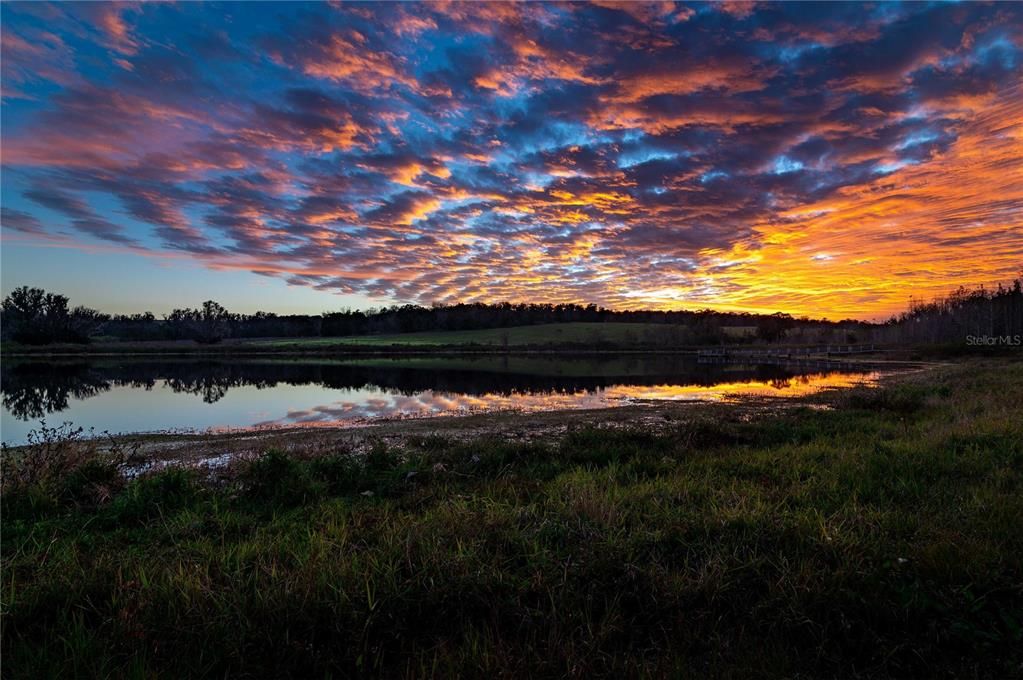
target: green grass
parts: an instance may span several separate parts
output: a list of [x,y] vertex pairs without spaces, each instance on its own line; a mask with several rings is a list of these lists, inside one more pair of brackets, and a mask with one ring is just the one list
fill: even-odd
[[90,477],[31,479],[3,495],[3,662],[10,677],[358,676],[511,677],[1019,677],[1023,651],[1023,362],[999,361],[957,366],[879,391],[855,391],[830,410],[804,409],[750,423],[706,417],[658,432],[604,428],[571,430],[559,439],[533,444],[423,437],[399,450],[379,445],[366,457],[270,452],[210,481],[193,471],[171,470],[121,484],[91,467]]
[[466,370],[523,375],[551,375],[580,377],[665,375],[671,372],[676,372],[685,357],[681,355],[590,355],[576,358],[564,355],[553,358],[549,355],[508,354],[487,354],[489,355],[419,356],[363,358],[343,359],[344,364],[370,367],[389,368],[398,367],[431,370]]
[[577,344],[581,345],[620,344],[664,344],[677,334],[677,327],[663,324],[631,323],[601,323],[578,322],[570,323],[545,324],[481,330],[423,332],[334,338],[285,339],[247,342],[254,347],[264,347],[296,346],[313,347],[318,345],[399,346],[428,347],[435,346],[478,345],[491,347],[512,346],[532,346]]
[[426,332],[332,337],[246,339],[229,339],[213,345],[204,345],[189,341],[113,341],[107,338],[97,338],[89,345],[61,344],[29,346],[4,341],[0,347],[2,355],[167,354],[235,355],[276,353],[301,354],[370,352],[375,353],[385,350],[400,352],[421,352],[456,348],[498,351],[507,348],[524,350],[541,349],[579,350],[640,349],[677,350],[685,345],[688,330],[680,325],[637,323],[575,323],[545,324],[483,330]]

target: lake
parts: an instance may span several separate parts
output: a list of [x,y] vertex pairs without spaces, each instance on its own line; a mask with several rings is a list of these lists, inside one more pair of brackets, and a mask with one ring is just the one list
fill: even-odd
[[725,400],[747,395],[789,397],[876,380],[878,374],[852,366],[817,369],[783,365],[705,364],[690,356],[667,355],[521,356],[482,356],[322,359],[160,359],[116,358],[64,360],[5,360],[0,368],[2,399],[2,441],[19,445],[43,418],[50,427],[66,421],[97,432],[189,432],[287,426],[334,426],[390,418],[472,413],[501,410],[540,411],[609,407],[662,400]]

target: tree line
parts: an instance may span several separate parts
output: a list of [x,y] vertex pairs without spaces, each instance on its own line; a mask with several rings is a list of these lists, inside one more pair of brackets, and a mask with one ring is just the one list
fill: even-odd
[[[617,311],[591,304],[464,303],[428,306],[408,304],[365,310],[343,310],[314,315],[282,315],[261,311],[251,315],[231,313],[216,301],[206,301],[200,307],[176,309],[159,319],[153,312],[110,315],[83,307],[69,308],[68,297],[22,286],[11,293],[3,302],[3,338],[27,344],[43,344],[59,342],[84,343],[95,337],[128,341],[189,340],[212,345],[226,338],[281,337],[285,338],[357,336],[432,331],[462,331],[569,322],[615,322],[670,324],[679,327],[678,343],[707,343],[729,338],[733,340],[756,339],[770,341],[782,338],[789,330],[802,324],[864,325],[852,320],[838,324],[794,318],[786,314],[761,315],[712,311]],[[724,328],[743,329],[743,335],[725,334]]]
[[195,308],[176,309],[159,319],[152,313],[108,315],[83,306],[71,307],[68,297],[24,286],[12,291],[2,302],[2,338],[26,344],[85,343],[96,337],[125,341],[190,340],[211,345],[227,338],[279,337],[283,338],[356,336],[431,331],[477,330],[553,323],[582,322],[673,324],[679,331],[671,336],[676,344],[697,344],[786,341],[803,343],[836,342],[928,343],[965,341],[967,336],[1012,336],[1023,332],[1023,281],[1017,279],[1008,286],[957,290],[947,296],[927,303],[913,301],[908,310],[880,325],[851,320],[833,322],[779,313],[770,315],[699,310],[656,311],[652,310],[618,311],[591,304],[477,303],[425,306],[408,304],[365,310],[343,310],[314,315],[281,315],[261,311],[251,315],[231,313],[212,299]]
[[911,300],[908,309],[875,329],[873,334],[877,342],[901,344],[948,343],[982,346],[1023,346],[1023,275],[1006,286],[1001,284],[994,288],[981,287],[970,289],[962,286],[947,295],[929,301]]

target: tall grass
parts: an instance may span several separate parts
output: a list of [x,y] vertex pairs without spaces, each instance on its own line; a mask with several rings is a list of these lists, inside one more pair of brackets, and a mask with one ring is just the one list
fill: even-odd
[[524,444],[491,439],[459,442],[437,437],[418,438],[399,450],[378,445],[369,455],[301,456],[269,451],[214,482],[195,471],[171,469],[127,482],[108,499],[91,504],[51,503],[8,514],[6,489],[3,526],[3,671],[13,677],[90,676],[394,677],[523,676],[616,677],[1011,677],[1023,664],[1023,433],[1019,411],[1023,390],[1023,364],[1003,362],[962,367],[880,392],[855,391],[833,410],[808,409],[751,423],[698,420],[661,433],[605,428],[572,430],[555,442]]
[[139,463],[138,446],[130,442],[119,441],[108,435],[101,437],[66,423],[49,428],[44,421],[38,429],[29,433],[27,445],[14,451],[3,445],[0,460],[2,471],[0,478],[0,506],[5,519],[29,518],[59,509],[70,507],[81,509],[100,505],[112,499],[125,485],[125,474],[132,465]]

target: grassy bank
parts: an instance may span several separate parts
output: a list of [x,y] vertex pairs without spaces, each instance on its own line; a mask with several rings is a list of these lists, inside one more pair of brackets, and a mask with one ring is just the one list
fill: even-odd
[[170,341],[122,341],[97,339],[90,344],[56,344],[36,346],[5,342],[2,349],[4,355],[76,354],[199,354],[212,355],[235,354],[295,354],[409,352],[418,353],[442,350],[475,350],[479,351],[583,349],[606,351],[610,350],[677,349],[683,344],[685,327],[668,324],[636,323],[595,323],[577,322],[465,331],[445,331],[333,337],[227,339],[217,344],[200,344],[190,340]]
[[[476,345],[484,347],[521,346],[532,347],[550,345],[635,345],[640,344],[663,345],[675,340],[674,344],[679,344],[682,337],[681,327],[667,324],[633,323],[603,323],[575,322],[460,331],[437,331],[334,338],[304,339],[301,344],[308,346],[329,345],[389,347],[394,346],[427,347]],[[253,346],[278,346],[291,344],[288,339],[252,341]]]
[[433,436],[411,437],[400,447],[380,444],[363,457],[340,450],[314,456],[273,452],[214,471],[170,469],[125,483],[114,466],[76,443],[34,451],[70,463],[66,469],[5,461],[3,505],[3,671],[13,677],[82,676],[383,676],[1004,677],[1019,676],[1023,659],[1023,429],[1023,363],[999,360],[948,367],[883,389],[848,393],[830,410],[804,408],[743,423],[703,408],[696,417],[657,428],[580,428],[529,443]]

